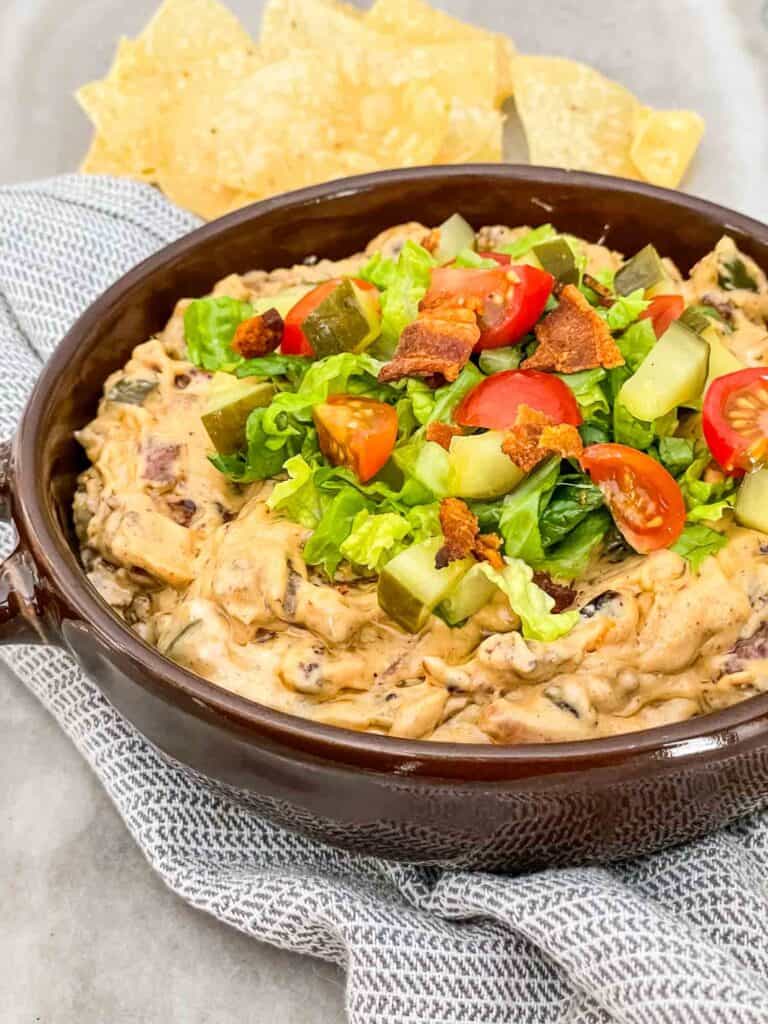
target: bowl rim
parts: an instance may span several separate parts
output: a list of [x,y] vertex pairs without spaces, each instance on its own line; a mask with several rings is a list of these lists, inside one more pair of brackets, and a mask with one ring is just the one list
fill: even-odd
[[642,757],[656,761],[709,755],[715,750],[763,734],[768,726],[768,694],[748,698],[726,709],[668,725],[596,739],[509,746],[402,739],[322,724],[277,710],[230,691],[176,664],[130,629],[88,583],[74,553],[61,534],[46,499],[37,432],[43,420],[48,395],[61,368],[75,357],[81,342],[124,295],[163,266],[236,227],[275,211],[295,212],[300,208],[375,190],[382,185],[472,178],[530,182],[533,186],[567,185],[646,197],[714,219],[723,227],[753,236],[768,247],[768,226],[750,217],[696,196],[611,176],[530,165],[500,164],[466,164],[389,170],[335,180],[265,199],[201,226],[165,246],[132,268],[92,302],[65,334],[40,373],[18,425],[13,444],[14,515],[20,535],[65,607],[111,652],[129,660],[138,675],[149,673],[164,699],[175,705],[185,696],[193,706],[204,707],[254,743],[267,735],[295,748],[309,750],[328,759],[372,770],[439,777],[451,766],[445,777],[471,779],[473,769],[484,766],[494,772],[489,778],[504,780],[503,768],[524,770],[527,775],[622,763]]

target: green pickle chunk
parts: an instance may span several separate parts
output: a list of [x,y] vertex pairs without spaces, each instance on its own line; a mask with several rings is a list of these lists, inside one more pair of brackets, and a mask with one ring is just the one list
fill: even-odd
[[449,494],[457,497],[482,499],[498,497],[513,489],[525,475],[502,450],[503,431],[488,431],[480,434],[453,437],[449,450],[447,490]]
[[340,283],[316,308],[303,322],[302,328],[318,359],[344,352],[362,352],[378,337],[381,323],[379,299],[376,291],[363,289],[347,278]]
[[380,607],[406,631],[414,633],[423,628],[435,608],[445,599],[474,564],[472,559],[456,560],[440,570],[435,567],[435,557],[443,542],[443,537],[434,537],[410,547],[400,553],[383,568],[379,578],[377,594]]
[[614,283],[615,291],[621,295],[628,295],[639,289],[646,290],[651,288],[666,278],[666,273],[661,258],[653,245],[648,244],[623,265],[615,274]]
[[768,534],[768,469],[763,468],[755,471],[745,476],[737,494],[735,509],[735,518],[741,525]]
[[245,378],[239,379],[227,373],[215,373],[207,405],[202,417],[203,424],[217,451],[221,454],[231,454],[244,446],[246,439],[246,426],[249,414],[256,408],[265,406],[269,404],[275,392],[275,388],[271,383],[255,378]]
[[579,285],[580,273],[575,254],[567,239],[561,236],[557,236],[533,246],[533,250],[542,268],[563,284],[570,284]]
[[476,613],[489,602],[498,588],[487,577],[479,564],[475,564],[462,578],[454,589],[437,607],[437,613],[450,625],[458,625]]
[[706,382],[709,363],[709,344],[680,322],[675,320],[651,350],[632,377],[628,379],[621,389],[618,399],[633,417],[645,421],[652,421],[665,415],[680,405],[687,405],[700,399]]
[[439,240],[438,245],[433,255],[439,264],[451,263],[464,248],[474,250],[476,242],[474,229],[469,224],[460,214],[455,213],[439,226]]

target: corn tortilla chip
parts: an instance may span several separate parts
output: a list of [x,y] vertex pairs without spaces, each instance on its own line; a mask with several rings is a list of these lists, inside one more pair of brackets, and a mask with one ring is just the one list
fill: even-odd
[[432,7],[423,0],[376,0],[366,16],[366,24],[378,32],[393,36],[401,40],[401,45],[455,42],[465,44],[482,41],[492,41],[495,49],[496,83],[495,102],[500,106],[513,91],[512,60],[515,55],[514,45],[508,37],[496,34],[462,21],[438,9]]
[[633,162],[644,179],[654,184],[670,188],[678,187],[697,149],[705,130],[704,120],[696,113],[684,110],[656,111],[649,108],[642,108],[636,118],[634,136],[630,153]]
[[504,117],[499,111],[477,106],[468,106],[458,101],[454,101],[450,109],[448,132],[436,159],[436,163],[491,162],[498,162],[502,159]]
[[523,56],[515,59],[513,66],[516,105],[527,139],[531,163],[600,172],[637,179],[638,172],[630,157],[635,117],[639,104],[630,92],[586,65],[560,58]]

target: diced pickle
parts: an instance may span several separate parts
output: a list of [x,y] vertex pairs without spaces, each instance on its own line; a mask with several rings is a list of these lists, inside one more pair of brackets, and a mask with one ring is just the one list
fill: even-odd
[[704,310],[701,306],[694,305],[686,308],[679,318],[679,321],[691,330],[702,336],[706,330],[712,325],[712,319]]
[[542,268],[563,284],[571,284],[578,285],[580,277],[579,268],[575,254],[567,239],[562,236],[558,236],[533,246],[533,250]]
[[437,609],[437,613],[450,625],[457,625],[476,613],[490,601],[497,589],[484,573],[479,564],[475,564],[459,582],[456,586],[440,604]]
[[439,264],[446,264],[452,262],[463,249],[469,249],[474,250],[476,246],[475,231],[460,214],[455,213],[439,226],[439,242],[433,255]]
[[380,573],[377,594],[380,607],[406,631],[416,633],[426,624],[432,612],[447,596],[474,564],[472,559],[456,560],[440,570],[435,567],[435,557],[443,542],[443,537],[435,537],[411,546],[392,559]]
[[379,336],[381,322],[380,305],[377,291],[362,289],[347,277],[304,320],[302,328],[318,359],[343,352],[362,352]]
[[722,331],[715,322],[710,321],[710,325],[703,335],[704,339],[709,345],[710,351],[708,375],[705,390],[717,378],[744,368],[744,364],[732,353],[725,343]]
[[653,245],[648,244],[623,265],[615,274],[614,283],[615,291],[621,295],[628,295],[639,289],[646,290],[651,288],[666,277],[666,273],[661,258]]
[[393,461],[405,476],[408,476],[426,488],[438,499],[449,495],[447,484],[449,467],[449,457],[445,449],[435,442],[428,441],[418,445],[406,445],[393,451]]
[[217,451],[221,454],[230,454],[245,446],[247,417],[256,408],[268,405],[274,395],[275,389],[271,383],[255,378],[236,378],[230,374],[217,373],[214,377],[207,405],[202,417],[203,424]]
[[745,476],[737,494],[735,509],[735,515],[738,522],[743,526],[768,534],[768,469],[763,468],[755,471]]
[[640,420],[651,421],[666,415],[678,406],[688,404],[701,398],[706,380],[709,360],[709,347],[706,341],[677,321],[672,323],[647,356],[633,376],[628,379],[620,391],[619,400],[632,415]]
[[458,497],[482,499],[498,497],[512,490],[525,475],[501,449],[503,433],[499,431],[488,431],[480,434],[465,436],[456,436],[452,439],[449,451],[448,484],[448,493]]
[[741,257],[735,257],[732,261],[720,263],[718,278],[718,285],[725,290],[745,290],[754,291],[758,290],[757,282],[753,279]]

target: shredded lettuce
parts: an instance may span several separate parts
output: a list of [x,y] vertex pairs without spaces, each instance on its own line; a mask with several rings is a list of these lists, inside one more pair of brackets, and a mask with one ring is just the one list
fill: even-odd
[[599,419],[606,422],[610,414],[610,407],[607,396],[601,385],[607,379],[607,372],[601,367],[569,374],[556,374],[572,391],[577,401],[582,418],[586,422],[592,420]]
[[533,582],[533,570],[522,560],[515,558],[506,558],[505,568],[500,571],[493,568],[487,563],[479,563],[482,571],[506,596],[512,609],[521,618],[522,634],[526,639],[551,642],[570,632],[579,620],[579,611],[571,611],[558,614],[553,614],[554,600]]
[[272,511],[281,511],[289,518],[309,528],[314,528],[322,517],[320,497],[313,481],[315,467],[309,464],[302,456],[297,454],[285,461],[284,468],[289,475],[289,479],[276,484],[266,503],[268,509]]
[[547,549],[559,543],[595,510],[603,507],[604,499],[602,491],[590,481],[589,476],[574,473],[571,477],[561,477],[548,504],[541,514],[540,527],[543,547]]
[[727,542],[727,536],[702,524],[686,525],[679,539],[671,546],[671,550],[677,553],[689,561],[692,571],[697,572],[706,558],[717,553]]
[[[651,319],[637,321],[627,328],[616,340],[617,345],[626,362],[626,368],[622,367],[618,370],[624,371],[628,370],[630,374],[635,372],[657,342]],[[617,373],[614,369],[610,374]]]
[[209,371],[232,370],[244,360],[230,347],[238,325],[253,315],[253,308],[250,303],[237,300],[227,296],[211,297],[193,300],[186,309],[184,316],[184,334],[190,361],[196,365]]
[[659,460],[662,464],[672,475],[676,477],[687,469],[694,460],[694,442],[687,438],[668,436],[660,438],[658,444]]
[[469,362],[464,366],[456,380],[443,386],[434,392],[434,404],[426,422],[450,422],[455,409],[469,391],[485,378],[484,376],[473,363]]
[[321,566],[329,579],[333,578],[342,559],[341,546],[351,533],[354,521],[359,512],[370,507],[358,490],[348,486],[341,488],[326,506],[316,528],[304,547],[304,558],[307,564]]
[[381,301],[382,319],[380,340],[375,346],[377,353],[388,359],[395,349],[402,330],[417,317],[419,303],[424,296],[429,286],[432,268],[436,265],[433,257],[426,249],[409,239],[404,244],[396,261],[376,254],[360,272],[360,276],[382,290]]
[[527,253],[536,245],[546,240],[556,236],[557,232],[551,224],[548,223],[531,230],[513,242],[500,247],[499,251],[511,256],[513,260],[522,257]]
[[469,248],[464,248],[458,252],[455,258],[454,265],[460,268],[483,269],[498,269],[499,265],[495,260],[485,257]]
[[608,309],[598,309],[599,314],[605,321],[609,329],[613,332],[620,332],[624,331],[637,321],[639,317],[649,306],[650,302],[644,299],[644,289],[638,289],[628,295],[619,297]]
[[410,533],[410,525],[406,517],[390,512],[373,514],[364,508],[355,516],[350,533],[340,546],[340,554],[353,564],[376,572],[403,548],[402,540]]
[[435,390],[422,380],[414,378],[408,378],[406,382],[406,395],[410,400],[414,417],[421,426],[429,421],[435,405]]
[[260,357],[247,360],[238,365],[236,369],[236,376],[240,378],[254,376],[271,378],[284,377],[292,387],[297,387],[303,377],[312,364],[312,359],[303,356],[283,355],[275,353]]
[[703,477],[711,462],[711,456],[707,447],[702,443],[695,451],[695,457],[678,480],[686,504],[688,520],[693,522],[704,521],[717,522],[725,512],[734,506],[738,482],[735,478],[717,474],[711,481],[705,481]]
[[545,555],[540,525],[543,514],[551,498],[558,480],[560,469],[560,460],[556,458],[542,463],[509,494],[504,500],[499,519],[499,531],[503,537],[506,554],[514,558],[519,558],[531,564],[537,564],[544,560]]
[[578,579],[584,574],[593,555],[602,544],[606,535],[612,527],[612,518],[607,509],[601,508],[588,513],[565,537],[562,541],[546,552],[546,557],[536,568],[547,572],[553,577],[568,580]]

